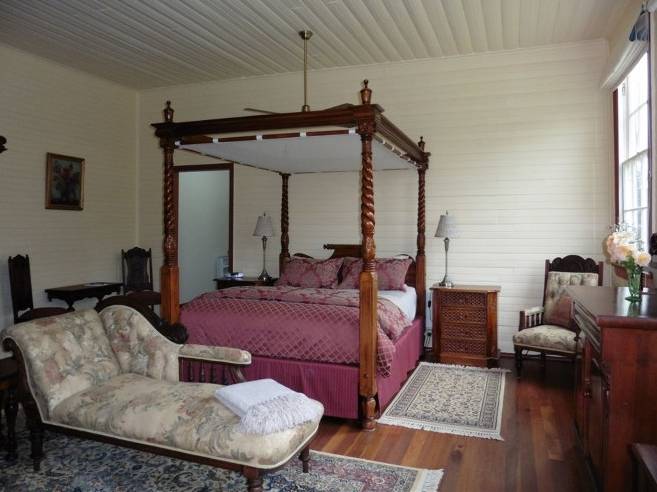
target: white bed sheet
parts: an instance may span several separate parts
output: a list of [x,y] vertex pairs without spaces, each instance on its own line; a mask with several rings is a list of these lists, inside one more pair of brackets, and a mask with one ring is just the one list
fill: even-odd
[[379,297],[384,298],[389,300],[399,307],[409,319],[411,321],[413,321],[415,317],[417,305],[417,294],[415,288],[405,285],[406,291],[398,290],[389,290],[379,291]]

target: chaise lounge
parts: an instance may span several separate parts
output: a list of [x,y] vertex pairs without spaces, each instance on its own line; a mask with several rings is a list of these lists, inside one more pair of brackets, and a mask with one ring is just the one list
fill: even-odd
[[319,419],[304,423],[292,429],[265,435],[245,434],[239,428],[240,419],[214,397],[218,384],[181,382],[182,360],[220,363],[228,367],[235,380],[241,380],[240,367],[250,365],[252,355],[239,349],[175,343],[170,339],[187,339],[183,328],[179,325],[177,336],[153,313],[128,300],[118,301],[109,299],[93,310],[80,311],[14,325],[5,332],[4,347],[13,353],[19,365],[18,397],[25,410],[31,441],[31,457],[38,472],[43,454],[43,430],[47,429],[239,471],[246,477],[249,492],[262,491],[262,472],[281,467],[299,452],[304,472],[308,471],[310,442],[318,429]]

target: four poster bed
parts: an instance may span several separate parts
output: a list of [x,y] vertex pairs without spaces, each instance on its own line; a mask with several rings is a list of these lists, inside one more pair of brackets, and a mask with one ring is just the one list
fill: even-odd
[[[325,403],[327,415],[360,419],[364,428],[373,430],[378,406],[384,407],[399,389],[421,355],[426,301],[425,267],[425,178],[429,157],[422,140],[416,144],[384,116],[382,107],[371,103],[371,92],[365,80],[360,105],[346,104],[325,110],[275,114],[175,123],[169,101],[164,111],[164,122],[152,124],[164,153],[164,262],[161,268],[161,314],[169,322],[183,321],[189,332],[191,341],[214,342],[218,345],[238,339],[242,349],[254,351],[253,365],[245,371],[248,378],[271,377]],[[177,218],[174,188],[174,149],[181,149],[279,173],[282,178],[280,269],[282,273],[296,258],[310,258],[305,255],[290,256],[289,242],[288,184],[291,174],[313,172],[360,171],[361,189],[361,245],[324,245],[340,263],[357,265],[356,280],[357,290],[262,287],[236,288],[205,294],[185,305],[181,316],[179,297]],[[405,286],[399,290],[413,290],[416,306],[406,318],[399,302],[379,295],[377,272],[381,260],[375,259],[374,170],[410,169],[418,170],[417,250],[415,258],[406,262]],[[248,337],[257,332],[257,340]],[[258,347],[243,346],[254,342]]]

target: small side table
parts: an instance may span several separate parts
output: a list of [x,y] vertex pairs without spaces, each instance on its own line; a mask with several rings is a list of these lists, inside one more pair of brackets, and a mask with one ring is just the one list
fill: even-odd
[[497,295],[501,288],[497,286],[459,285],[449,288],[435,284],[431,287],[432,293],[433,347],[434,355],[439,362],[484,367],[494,367],[498,365],[499,353],[497,342]]
[[633,490],[637,492],[653,492],[657,491],[657,446],[645,444],[633,443],[631,447],[633,458]]
[[69,311],[74,311],[73,304],[77,301],[87,298],[97,298],[99,303],[106,297],[113,293],[120,294],[123,284],[119,282],[90,282],[90,283],[51,288],[45,289],[49,301],[56,299],[62,300],[67,303]]
[[256,277],[241,277],[239,278],[215,278],[216,288],[218,290],[225,289],[230,287],[243,286],[273,286],[277,279],[278,278],[273,278],[269,281],[265,281],[261,280]]
[[[18,377],[18,373],[16,360],[12,358],[0,359],[0,394],[2,397],[0,401],[4,401],[4,412],[6,416],[7,424],[7,436],[4,443],[7,451],[6,460],[12,462],[17,460],[17,443],[15,430],[15,426],[18,409],[17,393]],[[0,442],[3,442],[1,420],[2,422],[2,412],[0,408]]]

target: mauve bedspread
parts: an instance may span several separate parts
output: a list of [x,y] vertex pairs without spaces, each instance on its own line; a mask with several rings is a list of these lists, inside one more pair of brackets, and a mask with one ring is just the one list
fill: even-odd
[[[254,355],[275,358],[357,365],[359,361],[359,294],[358,290],[320,289],[281,286],[277,287],[235,287],[204,294],[184,305],[181,311],[181,321],[189,332],[189,343],[236,347],[247,350]],[[387,299],[378,299],[378,331],[377,370],[383,377],[389,374],[391,361],[395,351],[394,342],[411,323],[397,306]]]

